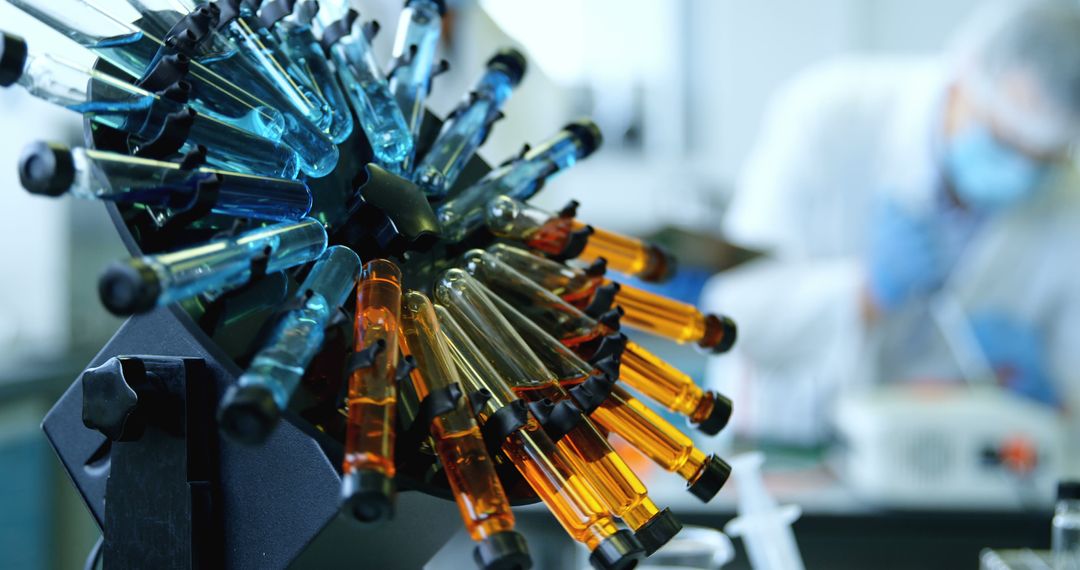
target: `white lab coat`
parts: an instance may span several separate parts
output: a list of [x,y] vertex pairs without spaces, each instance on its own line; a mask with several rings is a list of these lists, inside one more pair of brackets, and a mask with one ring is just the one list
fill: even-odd
[[[736,244],[773,253],[770,257],[716,276],[707,284],[701,302],[705,309],[731,315],[741,327],[736,349],[731,356],[711,359],[708,382],[729,393],[737,403],[733,424],[756,435],[806,443],[820,441],[828,434],[829,406],[839,390],[866,383],[921,378],[955,379],[962,376],[955,358],[928,314],[928,301],[915,301],[871,331],[865,330],[859,308],[869,219],[877,193],[885,193],[914,212],[932,209],[941,182],[939,140],[941,110],[947,93],[947,74],[939,61],[927,59],[849,58],[807,70],[773,101],[726,218],[723,231]],[[968,316],[991,310],[1034,325],[1046,341],[1050,373],[1075,411],[1080,398],[1080,192],[1075,173],[1068,172],[1032,201],[982,225],[949,275],[949,290]]]

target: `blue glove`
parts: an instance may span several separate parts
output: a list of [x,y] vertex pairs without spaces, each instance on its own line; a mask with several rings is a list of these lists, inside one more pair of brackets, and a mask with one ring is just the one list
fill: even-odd
[[885,310],[897,308],[910,298],[932,291],[940,285],[944,277],[941,257],[937,249],[931,221],[918,218],[891,201],[884,201],[876,208],[871,221],[870,249],[868,263],[870,293],[878,307]]
[[1045,353],[1042,339],[1034,328],[1004,315],[991,313],[974,316],[971,320],[972,329],[979,344],[1003,385],[1018,394],[1039,402],[1053,406],[1059,404],[1060,400],[1052,381],[1045,369]]

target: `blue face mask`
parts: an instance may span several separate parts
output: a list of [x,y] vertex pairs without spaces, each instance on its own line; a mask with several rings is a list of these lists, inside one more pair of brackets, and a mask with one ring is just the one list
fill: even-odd
[[999,142],[986,126],[975,125],[967,128],[952,138],[947,147],[945,161],[946,173],[961,201],[977,209],[1000,209],[1020,202],[1034,193],[1042,181],[1047,170],[1047,165],[1029,157]]

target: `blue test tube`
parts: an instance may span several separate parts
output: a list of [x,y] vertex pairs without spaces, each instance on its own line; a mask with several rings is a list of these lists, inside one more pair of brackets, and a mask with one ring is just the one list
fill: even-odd
[[[328,174],[338,162],[338,150],[320,130],[293,107],[289,99],[264,77],[263,73],[238,53],[227,38],[214,31],[206,40],[190,50],[190,70],[184,79],[191,84],[192,104],[200,113],[234,118],[237,126],[274,140],[279,138],[297,153],[301,160],[301,169],[310,176],[319,177]],[[87,48],[134,77],[140,77],[156,62],[163,40],[107,13],[88,0],[7,0],[11,4]]]
[[505,196],[524,201],[533,196],[547,179],[592,154],[602,143],[602,136],[597,126],[591,120],[583,119],[569,124],[558,133],[539,146],[524,152],[522,156],[492,171],[475,184],[441,205],[436,212],[444,239],[457,242],[484,223],[486,205],[495,197]]
[[[299,160],[295,152],[283,144],[260,137],[216,117],[200,114],[184,104],[149,92],[107,74],[85,68],[47,54],[30,53],[23,39],[11,33],[0,32],[0,48],[5,57],[0,58],[0,86],[19,85],[34,96],[77,112],[97,123],[146,139],[156,136],[168,116],[189,112],[194,116],[183,151],[191,150],[193,144],[208,147],[207,164],[224,169],[279,178],[295,178],[299,171]],[[89,89],[92,82],[94,97],[91,101]]]
[[376,61],[371,46],[359,21],[352,24],[351,33],[343,36],[332,45],[330,50],[340,78],[370,144],[377,164],[391,172],[402,174],[402,167],[413,151],[413,140],[401,110],[398,106]]
[[487,69],[469,95],[447,119],[434,143],[419,163],[414,174],[414,180],[430,197],[443,197],[449,192],[468,162],[485,140],[493,123],[500,115],[500,110],[516,85],[521,81],[526,69],[526,60],[519,51],[511,48],[500,51],[487,62]]
[[247,443],[259,443],[269,435],[299,384],[305,370],[322,346],[326,328],[333,314],[344,302],[355,286],[361,262],[356,253],[344,246],[333,246],[324,252],[301,285],[290,308],[280,316],[267,340],[238,381],[226,393],[219,408],[219,420],[223,431],[237,440]]
[[341,143],[349,137],[354,127],[352,116],[348,103],[335,74],[331,68],[318,41],[313,34],[311,23],[319,9],[319,3],[314,0],[304,0],[295,4],[291,13],[270,24],[284,51],[297,66],[309,84],[314,86],[320,97],[328,103],[331,119],[328,133],[334,143]]
[[218,239],[176,251],[133,258],[112,263],[99,278],[99,295],[105,307],[116,315],[128,315],[146,312],[156,307],[205,293],[225,291],[248,283],[260,267],[267,273],[279,271],[315,260],[327,247],[327,234],[322,224],[315,219],[306,218],[298,222],[282,223],[247,231],[232,237]]
[[442,17],[446,9],[445,0],[407,0],[400,16],[392,54],[396,63],[389,77],[389,86],[402,112],[414,140],[418,140],[424,116],[424,102],[430,90],[430,85],[437,46],[441,30]]
[[78,198],[127,203],[136,203],[164,209],[171,214],[187,211],[199,204],[199,200],[206,200],[211,212],[230,216],[277,221],[296,221],[306,217],[313,201],[307,187],[303,182],[225,171],[207,167],[183,170],[179,164],[84,148],[69,148],[63,144],[38,142],[25,147],[19,162],[20,182],[30,193],[56,197],[68,193]]

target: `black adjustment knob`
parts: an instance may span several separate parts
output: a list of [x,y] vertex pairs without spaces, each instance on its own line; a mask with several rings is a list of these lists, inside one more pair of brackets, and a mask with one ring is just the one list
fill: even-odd
[[97,430],[112,441],[134,441],[141,437],[146,427],[147,411],[146,399],[152,389],[144,363],[141,359],[133,357],[113,357],[101,365],[84,371],[81,377],[83,397],[83,423],[89,428]]

